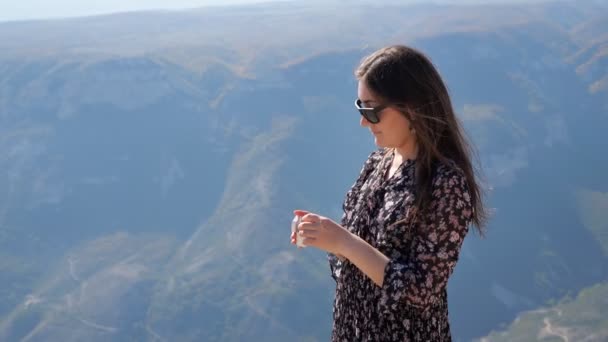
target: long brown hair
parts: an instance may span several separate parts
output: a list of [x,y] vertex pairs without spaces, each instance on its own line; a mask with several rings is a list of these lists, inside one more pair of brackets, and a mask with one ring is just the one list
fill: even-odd
[[471,161],[474,154],[460,123],[454,112],[448,90],[435,66],[425,54],[413,48],[401,45],[396,45],[383,48],[364,58],[355,72],[357,79],[364,82],[371,91],[381,100],[395,105],[409,120],[415,132],[418,149],[416,160],[415,189],[416,199],[415,206],[418,212],[424,212],[430,205],[434,172],[439,163],[450,165],[450,161],[454,162],[464,173],[470,193],[473,210],[472,222],[482,234],[487,215],[482,198],[483,194]]

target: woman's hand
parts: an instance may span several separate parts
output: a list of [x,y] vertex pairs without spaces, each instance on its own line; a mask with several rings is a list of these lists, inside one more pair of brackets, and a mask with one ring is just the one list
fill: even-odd
[[[298,232],[304,239],[304,245],[309,246],[316,247],[334,255],[344,261],[347,259],[379,286],[383,285],[385,273],[385,269],[390,260],[382,253],[367,242],[331,220],[325,217],[305,211],[297,210],[293,212],[302,219],[298,227]],[[292,243],[295,243],[295,235],[292,233]]]
[[[348,230],[328,218],[316,214],[301,210],[295,210],[294,214],[301,217],[301,221],[298,227],[298,233],[304,238],[303,245],[315,247],[335,255],[341,259],[344,259],[341,252],[342,248],[347,244],[352,235]],[[292,232],[291,239],[291,243],[295,244],[296,235]]]

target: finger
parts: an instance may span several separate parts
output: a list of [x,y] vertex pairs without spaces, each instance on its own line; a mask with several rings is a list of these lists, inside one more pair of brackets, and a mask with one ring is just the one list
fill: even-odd
[[314,230],[306,229],[301,229],[303,230],[299,230],[298,234],[303,237],[312,237],[316,238],[318,235],[319,234],[318,231]]
[[298,226],[298,230],[303,230],[301,229],[308,230],[318,230],[320,226],[319,227],[319,223],[313,222],[301,222]]
[[321,219],[319,215],[311,213],[308,213],[302,217],[301,222],[309,222],[316,223],[320,222]]
[[316,243],[316,238],[312,237],[307,237],[309,238],[304,238],[302,241],[304,246],[312,246],[314,247]]
[[294,213],[294,215],[302,217],[303,216],[309,213],[309,211],[301,210],[297,209],[293,211]]

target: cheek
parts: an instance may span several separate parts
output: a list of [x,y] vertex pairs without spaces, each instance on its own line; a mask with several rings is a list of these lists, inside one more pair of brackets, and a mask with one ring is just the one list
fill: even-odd
[[411,139],[415,139],[415,134],[413,134],[410,130],[410,126],[404,126],[401,135],[401,139],[403,142],[413,140]]
[[387,136],[396,143],[400,143],[405,140],[409,140],[413,135],[410,130],[410,124],[408,120],[400,114],[397,114],[385,122],[381,122],[384,126],[383,132],[388,132]]

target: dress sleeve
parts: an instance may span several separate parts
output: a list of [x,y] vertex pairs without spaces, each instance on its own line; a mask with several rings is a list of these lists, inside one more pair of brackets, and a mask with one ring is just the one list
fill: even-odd
[[433,190],[430,205],[430,209],[420,221],[420,228],[413,238],[412,248],[409,255],[399,258],[390,259],[385,269],[379,304],[380,312],[394,312],[402,302],[415,307],[424,308],[436,302],[447,285],[448,279],[452,273],[459,256],[460,250],[472,218],[472,209],[471,200],[465,176],[454,170],[444,171],[437,174],[433,182]]
[[[370,154],[361,169],[357,179],[346,194],[343,204],[343,214],[341,220],[341,225],[347,227],[354,213],[355,209],[354,207],[359,196],[359,191],[369,175],[373,170],[376,164],[376,160],[381,154],[381,150],[376,150]],[[338,257],[331,253],[327,253],[328,260],[332,277],[336,281],[338,280],[343,263]]]

